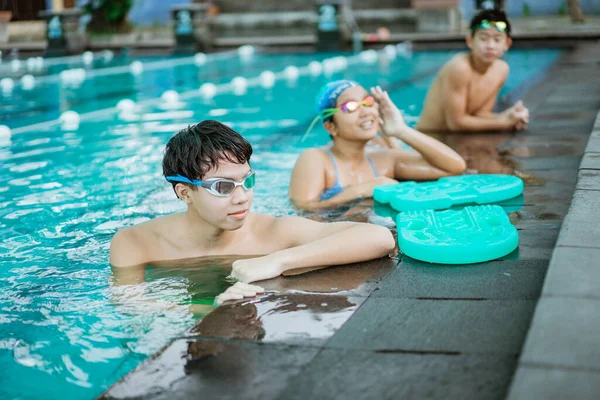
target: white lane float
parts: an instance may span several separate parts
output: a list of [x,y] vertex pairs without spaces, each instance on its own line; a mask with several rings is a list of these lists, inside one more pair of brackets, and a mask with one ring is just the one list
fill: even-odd
[[276,75],[271,71],[263,71],[260,75],[259,77],[259,81],[261,86],[266,89],[272,88],[274,86],[276,79]]
[[14,82],[12,78],[4,78],[0,79],[0,88],[3,94],[7,95],[8,94],[12,93],[14,86]]
[[244,95],[247,91],[248,83],[246,78],[240,76],[234,77],[231,82],[232,87],[233,85],[233,90],[236,95]]
[[74,131],[78,130],[80,123],[80,116],[77,112],[73,111],[64,111],[59,118],[59,121],[61,125],[61,129],[64,131]]
[[323,66],[320,62],[316,61],[311,61],[308,66],[309,72],[311,76],[317,76],[321,74],[323,70]]
[[174,90],[166,90],[161,96],[162,103],[158,106],[164,110],[171,110],[181,108],[184,106],[184,103],[180,101],[180,97],[179,93]]
[[130,65],[130,70],[132,74],[137,76],[138,75],[142,74],[144,70],[144,66],[142,62],[137,60],[135,61],[133,61]]
[[285,77],[290,81],[294,81],[298,79],[299,75],[299,69],[295,66],[289,66],[285,68],[283,72]]
[[197,66],[201,66],[207,63],[207,58],[206,54],[202,53],[196,53],[194,57],[194,61]]
[[34,76],[30,74],[25,74],[21,79],[21,83],[23,90],[27,91],[32,90],[35,86],[35,78]]
[[217,92],[217,88],[215,84],[211,83],[205,83],[200,86],[199,91],[202,97],[206,98],[207,99],[211,99],[215,96]]
[[82,61],[84,65],[89,66],[93,63],[94,59],[94,54],[90,51],[85,51],[82,55]]

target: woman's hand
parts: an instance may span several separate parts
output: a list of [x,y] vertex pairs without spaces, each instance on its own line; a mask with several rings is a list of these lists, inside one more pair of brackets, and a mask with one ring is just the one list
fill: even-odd
[[403,117],[399,109],[394,104],[389,97],[388,93],[378,86],[371,89],[371,93],[375,99],[379,107],[381,133],[384,137],[386,135],[400,138],[402,130],[406,125]]
[[271,255],[254,258],[237,260],[232,265],[232,271],[231,276],[240,281],[248,283],[273,278],[278,276],[284,271],[281,264],[271,253]]
[[247,284],[242,282],[238,282],[231,286],[227,290],[216,297],[214,302],[214,306],[217,307],[229,300],[240,300],[247,297],[254,297],[258,294],[264,293],[264,289],[258,286],[252,285]]

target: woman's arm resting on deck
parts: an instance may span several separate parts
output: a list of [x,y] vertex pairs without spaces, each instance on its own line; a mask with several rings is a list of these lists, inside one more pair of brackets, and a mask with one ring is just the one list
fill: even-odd
[[273,278],[288,270],[311,267],[338,265],[359,262],[378,258],[389,254],[395,247],[395,242],[392,234],[387,228],[372,224],[347,222],[327,223],[321,223],[298,217],[280,217],[274,223],[272,233],[274,238],[282,243],[282,247],[286,248],[262,257],[235,261],[233,265],[232,276],[244,282],[251,282]]
[[404,124],[393,134],[409,145],[421,155],[422,160],[416,160],[409,162],[405,162],[406,158],[402,156],[402,152],[397,151],[397,158],[395,172],[395,176],[401,179],[432,179],[426,176],[421,177],[417,176],[413,176],[410,172],[413,168],[416,171],[424,171],[424,167],[429,167],[434,176],[433,179],[444,176],[462,174],[466,168],[466,163],[462,157],[451,148],[435,139],[416,130]]
[[382,130],[383,134],[399,138],[413,148],[419,154],[418,158],[413,155],[407,157],[408,152],[398,149],[393,149],[396,155],[395,168],[395,177],[401,179],[436,179],[443,176],[461,174],[466,168],[466,164],[462,157],[449,147],[435,139],[416,130],[406,125],[400,111],[393,103],[389,97],[388,93],[377,87],[370,90],[379,105],[379,111],[383,121]]

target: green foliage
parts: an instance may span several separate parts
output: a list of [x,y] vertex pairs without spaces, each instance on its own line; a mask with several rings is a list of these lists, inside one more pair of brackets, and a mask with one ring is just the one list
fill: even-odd
[[531,10],[529,5],[527,2],[523,2],[523,4],[522,13],[524,17],[528,17],[531,16]]
[[134,5],[134,0],[88,0],[79,5],[85,12],[91,16],[91,20],[88,29],[92,31],[101,32],[111,32],[126,31],[131,28],[127,20],[127,15]]
[[565,0],[561,5],[558,10],[558,15],[561,16],[566,16],[567,14],[567,4]]
[[83,4],[82,8],[89,14],[101,14],[108,21],[116,21],[125,18],[133,6],[133,0],[90,0]]

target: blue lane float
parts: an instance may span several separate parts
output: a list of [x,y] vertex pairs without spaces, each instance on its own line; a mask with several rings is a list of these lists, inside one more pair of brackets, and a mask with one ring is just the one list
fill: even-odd
[[511,224],[509,219],[502,207],[495,205],[471,206],[458,210],[447,210],[443,211],[425,210],[412,211],[399,213],[396,220],[397,225],[399,249],[406,255],[417,260],[439,264],[468,264],[489,261],[508,255],[518,247],[519,237],[517,229]]
[[513,198],[522,194],[523,190],[523,181],[517,176],[507,175],[480,174],[482,175],[468,175],[442,178],[436,181],[419,183],[412,181],[376,187],[373,196],[376,201],[384,204],[389,203],[392,208],[399,212],[417,210],[440,210],[463,204],[486,204],[498,202]]

